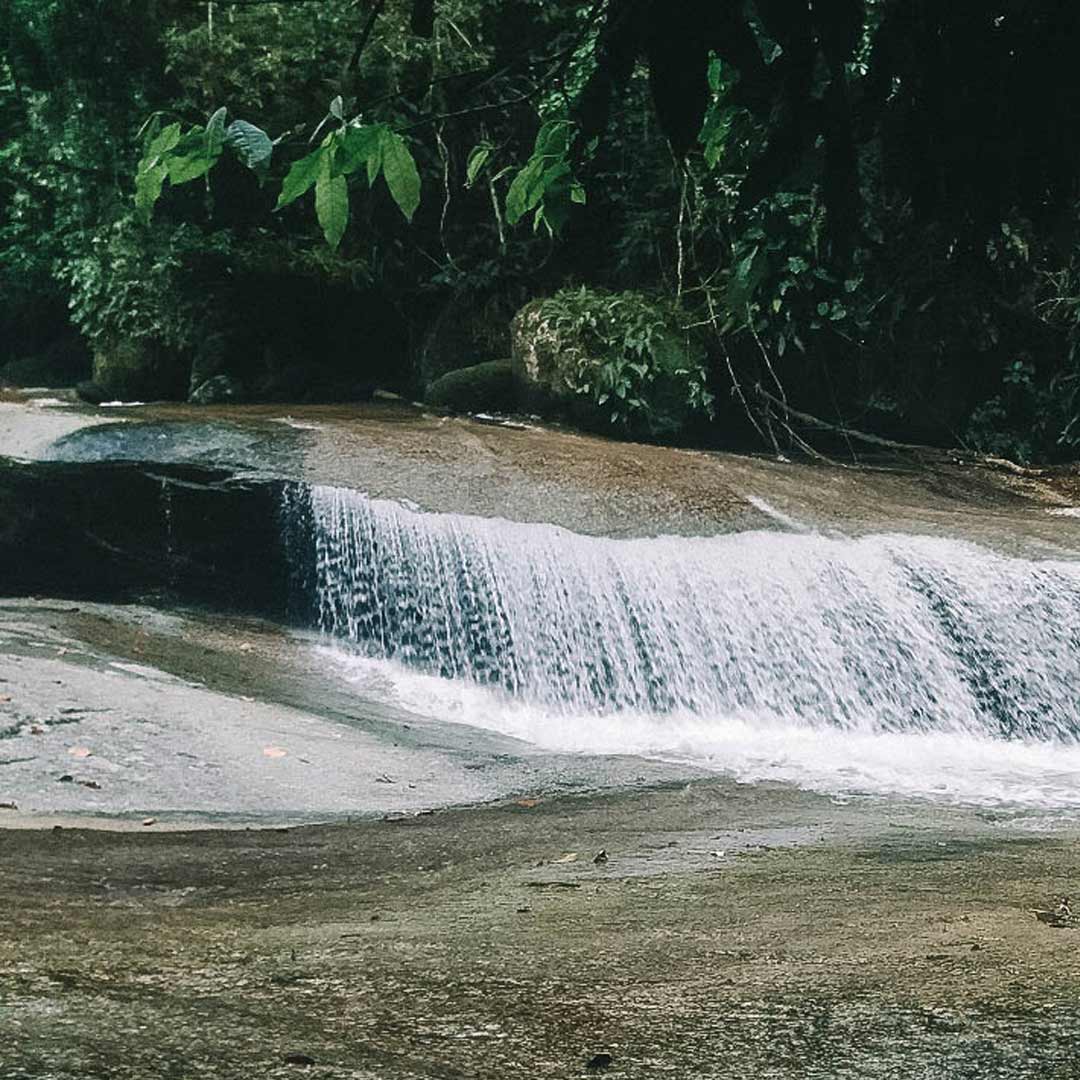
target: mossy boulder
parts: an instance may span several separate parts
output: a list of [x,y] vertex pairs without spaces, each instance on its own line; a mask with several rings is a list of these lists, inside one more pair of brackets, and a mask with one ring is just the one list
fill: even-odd
[[685,328],[683,315],[672,302],[633,292],[612,293],[578,288],[528,303],[515,317],[511,325],[512,372],[518,398],[524,407],[537,412],[562,414],[583,427],[638,437],[677,438],[697,419],[711,414],[712,397],[706,388],[706,350],[700,336]]
[[93,360],[93,382],[107,398],[126,400],[180,400],[186,397],[189,374],[189,364],[173,350],[148,339],[125,339],[101,344],[96,349]]
[[53,340],[35,353],[14,359],[0,367],[0,384],[21,386],[63,387],[72,385],[86,377],[90,368],[90,358],[82,338],[75,334],[65,334]]
[[485,298],[472,295],[453,297],[432,319],[417,350],[416,367],[421,385],[429,385],[444,375],[477,363],[488,357],[507,356],[509,351],[508,324],[526,297],[495,293]]
[[449,372],[430,383],[425,394],[425,401],[430,405],[458,412],[512,412],[516,407],[516,393],[511,361],[505,360],[486,362]]

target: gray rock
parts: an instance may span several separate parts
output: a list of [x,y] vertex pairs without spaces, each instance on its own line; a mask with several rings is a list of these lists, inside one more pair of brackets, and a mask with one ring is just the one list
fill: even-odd
[[220,374],[207,379],[191,392],[188,399],[191,404],[202,405],[209,405],[235,403],[242,399],[242,394],[240,386],[231,376]]

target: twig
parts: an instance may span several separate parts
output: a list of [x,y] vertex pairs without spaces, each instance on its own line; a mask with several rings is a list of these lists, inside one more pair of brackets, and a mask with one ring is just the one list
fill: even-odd
[[376,0],[361,33],[351,58],[346,67],[347,73],[358,69],[360,58],[372,34],[376,20],[385,7],[386,0]]
[[[726,344],[720,331],[717,326],[717,317],[711,291],[705,290],[705,297],[709,309],[710,321],[720,342],[733,389],[740,401],[749,420],[763,441],[766,441],[766,435],[750,407],[734,369]],[[778,446],[775,451],[779,453]]]
[[435,128],[435,136],[440,158],[442,159],[443,169],[444,198],[440,217],[439,234],[444,252],[451,266],[456,266],[455,262],[446,242],[446,223],[451,202],[450,175],[450,154],[443,138],[443,129],[441,125]]
[[922,453],[933,453],[938,452],[935,448],[920,444],[905,443],[864,432],[844,425],[833,424],[813,415],[794,409],[784,400],[779,399],[758,384],[755,388],[758,395],[767,401],[783,410],[784,414],[810,426],[852,438],[867,444],[898,451]]

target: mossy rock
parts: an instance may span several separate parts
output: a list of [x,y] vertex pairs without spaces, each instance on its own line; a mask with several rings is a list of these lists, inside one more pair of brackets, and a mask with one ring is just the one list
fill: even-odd
[[[520,403],[531,411],[558,414],[585,428],[630,436],[665,439],[678,438],[701,416],[707,352],[700,337],[680,326],[680,314],[671,302],[631,292],[613,293],[580,289],[561,292],[552,297],[529,302],[514,318],[511,328],[513,378]],[[699,389],[696,399],[692,383]]]
[[430,405],[459,412],[512,412],[517,406],[515,386],[511,362],[506,360],[486,362],[449,372],[430,383],[425,394],[425,401]]
[[0,367],[0,383],[19,386],[64,387],[70,386],[85,378],[90,368],[90,358],[82,339],[75,335],[65,335],[52,341],[37,353],[12,360]]
[[108,397],[124,400],[181,400],[186,397],[190,366],[176,352],[148,339],[119,341],[100,345],[95,353],[93,361],[93,382]]
[[455,297],[445,304],[429,325],[418,350],[416,365],[421,385],[430,385],[443,376],[471,365],[483,357],[506,356],[509,351],[509,323],[526,297],[495,293],[485,299],[477,297]]

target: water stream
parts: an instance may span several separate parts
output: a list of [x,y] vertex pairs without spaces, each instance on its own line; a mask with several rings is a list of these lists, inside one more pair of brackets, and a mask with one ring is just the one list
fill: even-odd
[[832,791],[894,791],[975,801],[1080,807],[1080,563],[1010,558],[957,539],[888,534],[851,538],[808,532],[748,532],[705,538],[602,539],[556,527],[446,514],[427,514],[340,488],[314,487],[309,497],[318,624],[337,644],[333,659],[364,690],[444,718],[494,728],[554,749],[642,753],[686,759],[749,779],[781,778]]

